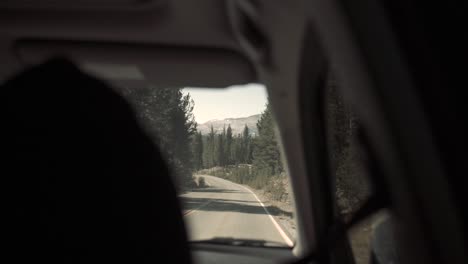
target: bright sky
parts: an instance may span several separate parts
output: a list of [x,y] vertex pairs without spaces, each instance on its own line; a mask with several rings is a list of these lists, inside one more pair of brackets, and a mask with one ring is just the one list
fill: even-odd
[[184,94],[189,93],[195,103],[193,112],[198,123],[202,123],[214,119],[218,119],[244,117],[262,113],[264,111],[267,101],[267,95],[265,87],[259,84],[246,84],[248,85],[233,86],[223,89],[213,89],[188,87],[183,89]]

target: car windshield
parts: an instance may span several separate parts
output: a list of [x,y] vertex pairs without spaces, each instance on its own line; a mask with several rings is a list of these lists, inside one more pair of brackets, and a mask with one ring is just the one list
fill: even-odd
[[269,246],[292,247],[295,235],[294,209],[288,175],[284,165],[279,143],[276,134],[276,125],[272,114],[265,87],[257,83],[220,89],[193,88],[189,87],[179,88],[120,88],[119,92],[132,104],[142,125],[160,148],[169,166],[176,183],[190,240],[245,246]]

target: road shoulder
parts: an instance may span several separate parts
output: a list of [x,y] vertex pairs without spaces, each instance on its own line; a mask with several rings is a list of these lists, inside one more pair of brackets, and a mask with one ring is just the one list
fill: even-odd
[[294,242],[296,238],[296,223],[294,219],[294,206],[290,203],[278,201],[271,199],[269,194],[263,190],[258,190],[246,185],[238,184],[247,188],[253,192],[264,205],[270,214],[277,222],[289,238]]

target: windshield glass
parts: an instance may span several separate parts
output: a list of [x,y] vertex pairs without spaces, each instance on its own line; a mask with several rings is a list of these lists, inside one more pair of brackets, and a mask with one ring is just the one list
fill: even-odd
[[184,88],[121,88],[120,91],[133,106],[142,125],[160,148],[169,165],[178,189],[190,241],[208,241],[214,243],[253,246],[273,246],[292,247],[295,235],[294,211],[288,175],[284,165],[276,134],[276,126],[269,103],[265,87],[259,83],[222,89]]

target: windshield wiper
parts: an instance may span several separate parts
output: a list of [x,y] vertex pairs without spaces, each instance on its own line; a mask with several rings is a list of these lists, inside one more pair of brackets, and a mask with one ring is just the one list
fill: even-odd
[[203,243],[220,244],[227,245],[240,246],[261,247],[287,247],[285,244],[277,242],[264,240],[254,239],[242,239],[230,237],[213,237],[215,238],[204,240],[200,240],[192,241],[190,242],[197,243]]

